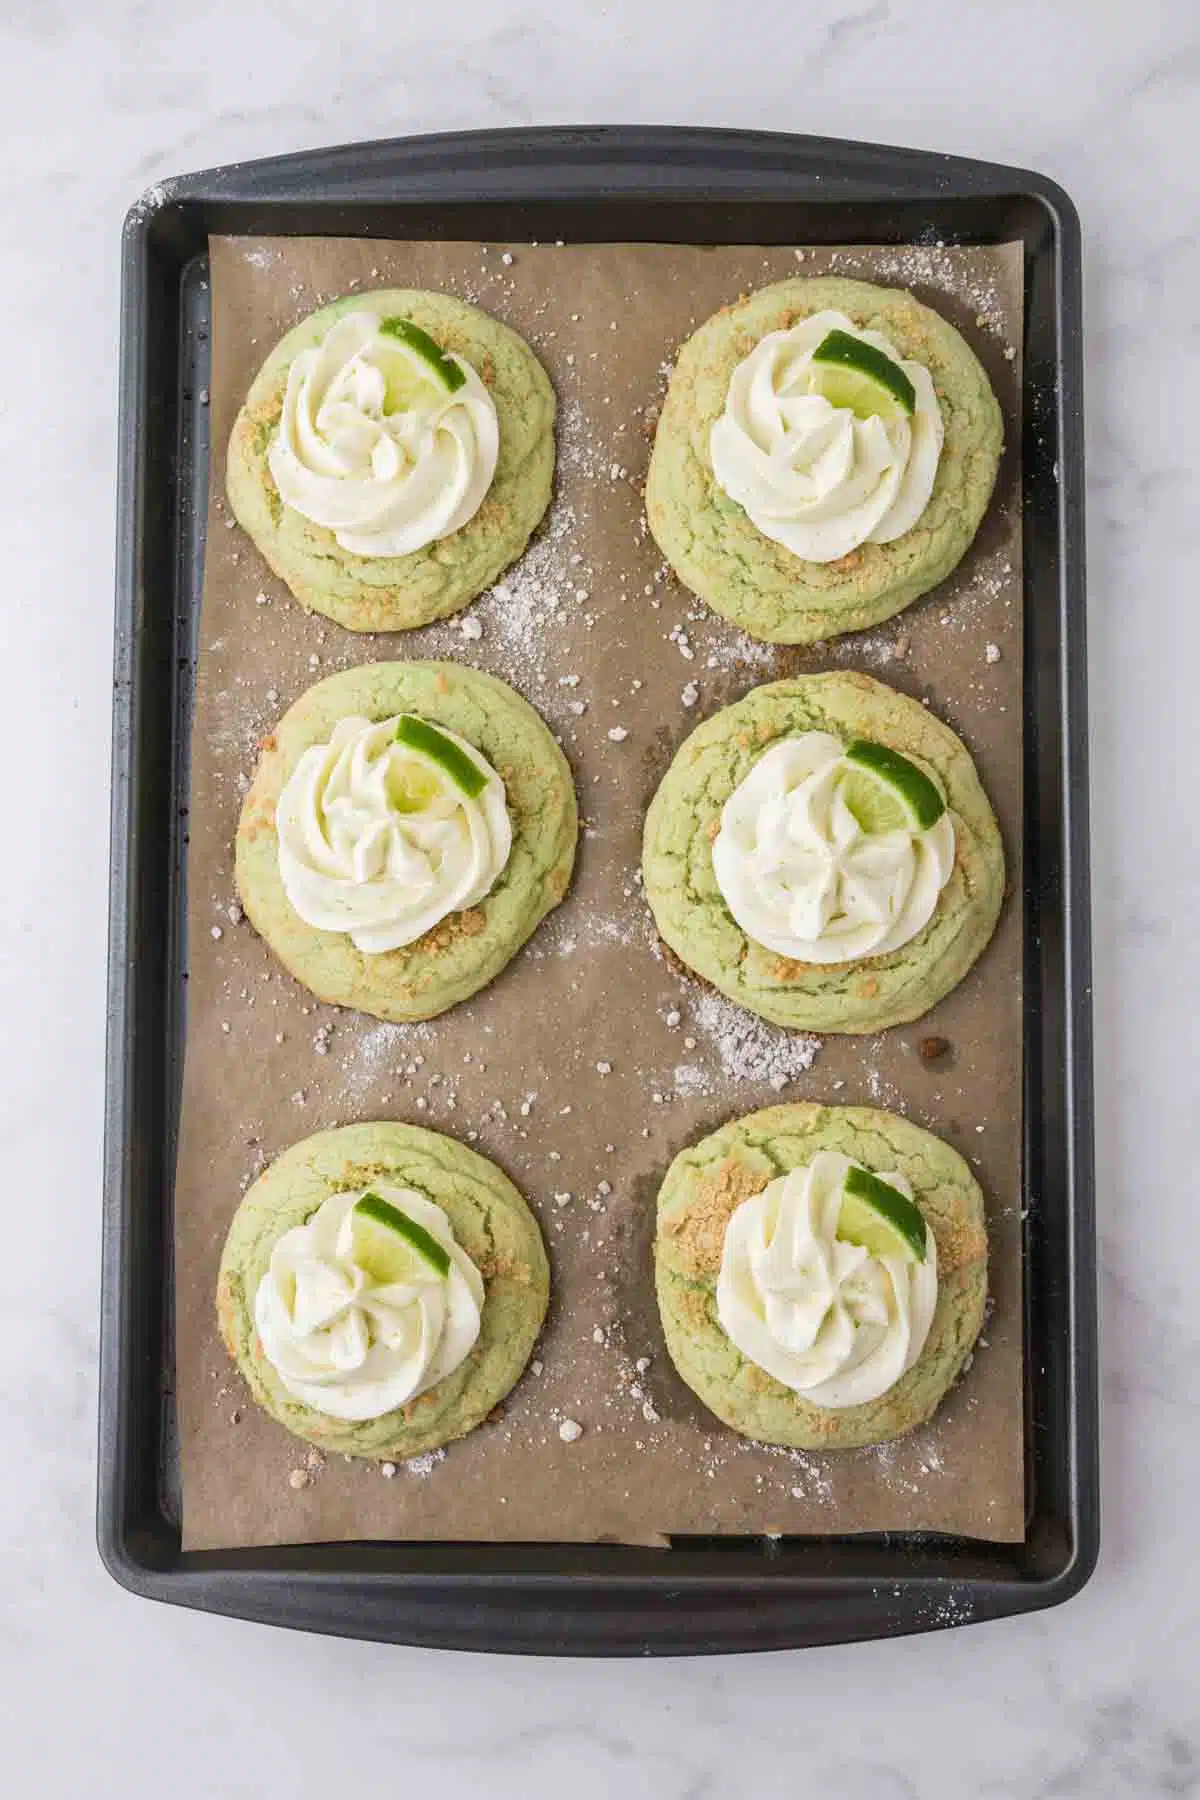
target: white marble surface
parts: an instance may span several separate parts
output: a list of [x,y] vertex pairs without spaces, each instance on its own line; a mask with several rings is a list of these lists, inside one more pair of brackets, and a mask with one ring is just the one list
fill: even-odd
[[[0,662],[4,869],[0,889],[6,1261],[0,1416],[0,1788],[15,1799],[318,1796],[382,1769],[389,1787],[534,1800],[706,1800],[723,1795],[868,1800],[1186,1795],[1199,1792],[1200,1573],[1194,1524],[1199,1470],[1193,1130],[1200,1099],[1196,935],[1182,925],[1200,899],[1194,735],[1183,691],[1200,655],[1196,465],[1200,24],[1193,0],[1002,0],[969,9],[952,0],[726,0],[459,0],[455,8],[173,0],[7,0],[0,12],[5,97],[0,199],[0,532],[5,574]],[[94,1376],[104,965],[117,253],[121,214],[141,188],[178,170],[306,146],[441,127],[625,120],[777,127],[915,144],[1041,167],[1065,183],[1081,207],[1087,239],[1091,581],[1100,1197],[1104,1278],[1105,1542],[1099,1575],[1061,1612],[882,1646],[657,1666],[544,1664],[429,1654],[295,1636],[149,1606],[113,1587],[92,1550]]]

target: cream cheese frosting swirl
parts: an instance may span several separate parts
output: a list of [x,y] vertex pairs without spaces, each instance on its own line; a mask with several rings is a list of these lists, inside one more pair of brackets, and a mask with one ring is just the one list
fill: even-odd
[[717,885],[734,919],[751,940],[796,962],[823,964],[848,962],[893,951],[916,936],[928,922],[955,863],[954,827],[948,809],[930,829],[866,833],[847,803],[844,786],[853,771],[836,736],[814,731],[777,741],[763,754],[724,805],[711,856]]
[[[932,377],[921,363],[901,357],[882,333],[860,329],[838,311],[825,310],[785,331],[769,332],[733,370],[723,413],[710,430],[710,454],[714,476],[723,491],[741,505],[758,530],[804,560],[823,563],[838,560],[865,542],[889,543],[912,529],[929,503],[945,433]],[[858,418],[848,407],[834,406],[814,388],[813,353],[831,330],[844,331],[881,351],[909,375],[917,398],[912,416]]]
[[282,500],[306,518],[331,530],[341,548],[364,557],[395,557],[414,552],[461,529],[478,510],[492,482],[498,457],[499,430],[495,404],[476,371],[461,357],[444,353],[465,379],[448,393],[411,350],[386,332],[375,312],[357,311],[339,317],[319,344],[300,352],[290,366],[279,429],[268,450],[268,465]]
[[[919,1358],[931,1325],[937,1301],[936,1245],[927,1225],[924,1262],[871,1253],[837,1237],[843,1183],[852,1160],[840,1153],[820,1150],[808,1164],[774,1180],[735,1209],[726,1228],[716,1294],[718,1319],[729,1339],[746,1358],[811,1403],[831,1410],[865,1404],[884,1395]],[[912,1187],[901,1173],[881,1177],[912,1200]]]
[[[477,1267],[456,1242],[445,1211],[414,1190],[374,1184],[371,1189],[332,1194],[306,1223],[287,1232],[277,1242],[254,1299],[255,1326],[265,1354],[287,1391],[302,1403],[330,1417],[354,1422],[382,1417],[433,1386],[464,1362],[479,1334],[485,1286]],[[404,1212],[440,1243],[450,1261],[444,1276],[431,1268],[409,1280],[377,1284],[355,1259],[351,1214],[357,1201],[369,1190]]]
[[477,795],[469,796],[435,760],[396,740],[398,717],[375,722],[354,715],[340,720],[327,743],[312,746],[303,753],[280,795],[276,811],[279,871],[288,900],[299,917],[315,928],[348,934],[358,950],[374,955],[414,942],[450,913],[477,905],[490,891],[506,865],[513,844],[502,778],[474,746],[442,725],[436,729],[468,757],[485,781]]

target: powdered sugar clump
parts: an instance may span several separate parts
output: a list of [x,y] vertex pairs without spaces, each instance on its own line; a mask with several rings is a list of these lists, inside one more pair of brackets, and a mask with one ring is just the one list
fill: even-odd
[[704,667],[715,670],[753,670],[774,673],[777,662],[776,646],[751,639],[741,631],[708,643],[703,653]]
[[674,1069],[673,1082],[675,1093],[686,1096],[708,1092],[709,1084],[705,1071],[697,1064],[680,1064]]
[[428,1477],[437,1465],[445,1460],[445,1449],[437,1449],[407,1460],[403,1466],[407,1474],[419,1477]]
[[771,1025],[730,1002],[713,990],[700,995],[691,1009],[695,1023],[711,1037],[725,1073],[735,1080],[766,1083],[778,1092],[810,1069],[821,1046],[821,1039],[810,1034],[786,1031]]

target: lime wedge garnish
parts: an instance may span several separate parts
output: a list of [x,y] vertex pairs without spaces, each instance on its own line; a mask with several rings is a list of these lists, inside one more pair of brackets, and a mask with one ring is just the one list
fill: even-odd
[[840,329],[834,329],[828,333],[812,354],[811,363],[815,390],[834,406],[850,409],[860,420],[875,416],[887,419],[912,416],[916,403],[916,393],[912,382],[902,367],[876,347]]
[[395,741],[437,765],[454,784],[471,799],[477,797],[487,785],[487,777],[461,747],[434,725],[413,715],[402,715],[397,723]]
[[399,1282],[446,1277],[450,1266],[450,1257],[444,1246],[423,1227],[401,1210],[372,1191],[359,1198],[352,1210],[351,1227],[353,1259],[376,1284],[383,1285]]
[[862,1167],[852,1164],[846,1173],[836,1235],[844,1241],[860,1246],[874,1256],[893,1256],[908,1261],[924,1261],[926,1254],[926,1226],[920,1210],[913,1201],[896,1188]]
[[399,413],[420,412],[428,414],[443,405],[447,397],[446,391],[433,377],[426,363],[399,345],[379,343],[374,352],[374,359],[384,374],[385,381],[384,414],[390,417]]
[[388,802],[395,812],[402,814],[412,814],[426,811],[442,790],[442,783],[436,771],[425,764],[407,758],[390,762],[386,772],[386,790]]
[[448,356],[428,333],[408,319],[393,317],[379,320],[380,333],[397,341],[422,365],[419,371],[427,380],[431,380],[447,394],[454,393],[464,384],[466,377],[461,367]]
[[937,787],[923,771],[897,751],[867,740],[855,739],[847,746],[843,759],[852,766],[843,779],[841,791],[844,802],[864,832],[871,835],[893,831],[925,831],[935,825],[945,811],[945,802]]

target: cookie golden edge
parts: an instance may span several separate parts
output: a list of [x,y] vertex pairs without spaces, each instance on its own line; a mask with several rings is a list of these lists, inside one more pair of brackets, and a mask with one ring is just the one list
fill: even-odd
[[[965,338],[948,320],[907,291],[843,277],[793,278],[758,289],[712,316],[681,346],[658,420],[646,486],[647,518],[652,535],[681,582],[717,612],[760,640],[789,644],[813,643],[878,624],[905,609],[951,574],[975,538],[992,498],[1003,447],[1004,419],[986,372]],[[864,544],[832,564],[809,563],[764,536],[715,482],[709,450],[710,429],[722,413],[732,371],[761,338],[828,307],[843,312],[859,327],[886,333],[902,357],[923,362],[933,376],[946,434],[931,499],[916,526],[893,544]]]
[[[450,295],[423,290],[385,289],[347,295],[309,315],[280,340],[255,376],[233,426],[226,456],[226,493],[233,515],[276,575],[303,606],[355,632],[409,631],[455,613],[493,585],[520,557],[550,504],[554,478],[556,398],[549,377],[534,351],[517,332],[489,314]],[[270,473],[266,456],[281,414],[289,367],[297,355],[320,341],[338,317],[355,310],[408,318],[475,368],[494,399],[500,428],[500,448],[494,480],[478,512],[458,531],[404,557],[361,557],[341,548],[332,534],[283,504]]]
[[[235,884],[245,915],[285,968],[317,998],[395,1023],[429,1020],[468,999],[498,977],[570,888],[578,836],[577,798],[570,766],[540,714],[499,678],[454,662],[401,662],[364,664],[327,677],[300,696],[261,742],[259,761],[241,811],[235,842]],[[306,748],[327,741],[338,719],[355,714],[375,719],[410,711],[457,732],[481,750],[504,780],[514,839],[509,859],[493,889],[475,907],[450,915],[413,944],[378,954],[360,952],[347,935],[315,929],[297,916],[285,892],[279,868],[275,810],[283,788]]]
[[[944,1141],[899,1115],[874,1108],[800,1103],[773,1107],[738,1118],[680,1152],[666,1172],[658,1197],[654,1253],[656,1294],[667,1350],[680,1377],[709,1411],[736,1433],[759,1442],[810,1451],[852,1449],[895,1440],[930,1420],[971,1356],[984,1319],[987,1297],[988,1244],[982,1190],[963,1158]],[[939,1294],[929,1334],[919,1359],[888,1392],[867,1405],[822,1410],[746,1359],[728,1339],[717,1318],[715,1293],[726,1227],[736,1206],[779,1176],[806,1164],[821,1150],[839,1151],[875,1172],[902,1171],[937,1243]]]
[[[497,1165],[456,1140],[425,1128],[397,1122],[371,1122],[320,1132],[285,1149],[247,1190],[230,1225],[217,1274],[216,1307],[220,1335],[256,1403],[290,1434],[324,1451],[369,1459],[403,1461],[439,1448],[472,1432],[517,1384],[532,1354],[549,1304],[550,1269],[540,1228],[524,1197]],[[304,1223],[331,1194],[380,1182],[413,1187],[444,1209],[459,1244],[480,1270],[486,1288],[478,1340],[462,1364],[440,1382],[399,1409],[374,1420],[351,1422],[326,1417],[290,1395],[264,1354],[254,1326],[254,1298],[276,1242],[287,1231]]]
[[[952,729],[919,703],[865,674],[841,671],[794,677],[761,685],[698,725],[676,752],[649,805],[643,835],[644,892],[664,944],[690,971],[731,999],[776,1025],[823,1034],[864,1034],[907,1024],[925,1015],[963,980],[992,939],[1003,905],[1006,876],[1002,834],[970,753]],[[752,942],[733,919],[716,883],[710,852],[725,801],[771,742],[807,730],[825,730],[844,740],[864,736],[898,750],[939,781],[955,827],[955,866],[930,921],[910,942],[882,956],[829,965],[798,963]]]

